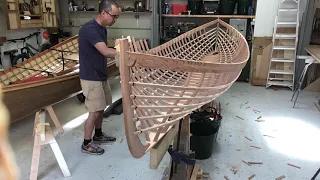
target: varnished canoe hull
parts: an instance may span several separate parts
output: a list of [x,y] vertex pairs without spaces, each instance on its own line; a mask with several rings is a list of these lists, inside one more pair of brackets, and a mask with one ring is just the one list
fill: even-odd
[[31,87],[22,87],[28,85],[24,84],[20,86],[14,87],[3,88],[3,100],[8,109],[10,114],[10,118],[11,122],[16,121],[33,113],[34,113],[42,108],[67,98],[71,95],[77,93],[81,92],[81,87],[79,81],[79,75],[75,73],[75,75],[63,77],[54,78],[50,78],[37,82],[28,84]]
[[[42,109],[42,108],[66,99],[81,93],[82,89],[81,88],[79,74],[75,73],[71,75],[67,75],[59,77],[55,77],[49,78],[35,82],[8,86],[3,88],[3,100],[9,111],[10,115],[11,123],[19,120]],[[110,78],[117,75],[119,72],[119,70],[114,63],[108,67],[108,77]]]

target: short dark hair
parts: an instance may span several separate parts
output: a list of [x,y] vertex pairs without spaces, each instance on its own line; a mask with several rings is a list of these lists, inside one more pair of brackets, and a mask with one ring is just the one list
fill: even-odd
[[113,0],[102,0],[99,5],[99,13],[102,13],[100,12],[105,11],[110,12],[112,9],[112,5],[117,6],[115,7],[119,8],[118,4]]

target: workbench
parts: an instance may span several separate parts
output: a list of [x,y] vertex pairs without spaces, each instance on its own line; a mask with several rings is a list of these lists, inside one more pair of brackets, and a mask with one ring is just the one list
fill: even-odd
[[[320,45],[308,45],[305,49],[309,54],[310,55],[314,58],[314,63],[319,63],[320,65]],[[304,89],[307,91],[315,91],[320,92],[320,78],[319,78]],[[320,99],[319,97],[318,102],[315,102],[315,104],[319,111],[320,111]]]

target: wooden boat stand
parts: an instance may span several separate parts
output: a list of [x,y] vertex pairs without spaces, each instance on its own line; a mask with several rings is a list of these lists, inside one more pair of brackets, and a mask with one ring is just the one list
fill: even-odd
[[[202,180],[202,169],[200,169],[200,165],[196,163],[195,156],[194,152],[191,152],[190,147],[190,117],[186,116],[167,133],[150,151],[150,168],[157,169],[159,165],[167,151],[168,151],[171,157],[170,161],[169,166],[165,171],[162,180]],[[173,141],[173,146],[171,145]]]
[[46,111],[48,112],[53,122],[58,130],[59,131],[58,136],[60,136],[64,131],[51,105],[50,105],[37,112],[36,112],[34,124],[34,129],[33,133],[34,137],[34,143],[31,168],[30,176],[30,180],[36,180],[38,175],[38,171],[40,156],[41,148],[43,145],[50,144],[50,145],[55,156],[61,169],[64,176],[64,177],[68,177],[71,176],[70,172],[68,168],[62,153],[57,143],[52,131],[49,123],[46,123]]

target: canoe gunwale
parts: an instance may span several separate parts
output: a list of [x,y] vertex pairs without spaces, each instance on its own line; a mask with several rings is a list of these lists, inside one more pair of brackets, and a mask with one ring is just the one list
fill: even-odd
[[236,68],[236,70],[242,69],[246,64],[249,57],[245,61],[236,63],[220,63],[204,61],[194,61],[182,59],[173,58],[154,55],[127,51],[129,57],[127,61],[126,60],[126,65],[130,67],[150,68],[157,69],[163,69],[175,71],[189,72],[210,73],[215,73],[234,72]]
[[54,77],[50,77],[40,80],[39,80],[32,82],[28,82],[20,84],[16,84],[5,86],[2,87],[3,91],[3,93],[19,90],[26,88],[33,88],[39,86],[41,86],[49,84],[63,81],[79,77],[79,75],[78,73],[74,73],[74,74],[67,75]]

